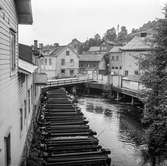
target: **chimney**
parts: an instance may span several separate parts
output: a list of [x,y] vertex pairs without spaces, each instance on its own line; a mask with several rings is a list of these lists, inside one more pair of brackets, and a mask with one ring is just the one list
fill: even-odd
[[59,43],[54,43],[54,47],[56,48],[59,47]]
[[37,49],[38,47],[38,40],[34,40],[34,48]]

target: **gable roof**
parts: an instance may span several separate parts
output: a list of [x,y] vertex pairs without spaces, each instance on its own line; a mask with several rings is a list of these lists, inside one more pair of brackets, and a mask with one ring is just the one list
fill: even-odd
[[93,63],[93,61],[97,62],[101,61],[104,56],[104,54],[83,54],[79,55],[79,61],[92,61]]
[[21,44],[19,44],[19,58],[23,60],[32,64],[33,64],[32,51],[32,47],[27,45]]
[[152,47],[147,44],[146,43],[146,38],[145,37],[141,37],[135,36],[134,38],[123,47],[122,46],[121,50],[126,51],[145,51],[152,50]]
[[73,52],[79,57],[77,52],[72,48],[67,45],[68,46],[60,46],[54,49],[49,55],[52,56],[57,56],[63,51],[67,48],[71,50]]
[[121,52],[121,47],[119,46],[115,46],[108,52],[113,53],[121,53],[122,51]]

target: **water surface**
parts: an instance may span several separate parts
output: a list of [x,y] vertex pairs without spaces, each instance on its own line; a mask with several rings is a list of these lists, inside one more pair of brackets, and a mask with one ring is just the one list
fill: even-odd
[[140,147],[142,140],[142,133],[143,135],[141,124],[135,119],[138,119],[127,112],[132,110],[131,106],[126,105],[117,103],[118,104],[114,104],[110,101],[106,99],[98,98],[83,97],[79,99],[79,103],[78,104],[88,121],[91,129],[97,132],[97,136],[100,142],[99,142],[104,148],[108,148],[111,150],[112,166],[140,166],[142,162],[142,156],[141,154]]

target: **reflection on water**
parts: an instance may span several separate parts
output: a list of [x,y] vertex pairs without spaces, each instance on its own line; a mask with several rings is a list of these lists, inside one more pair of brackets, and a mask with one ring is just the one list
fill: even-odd
[[89,121],[89,126],[90,124],[91,129],[97,132],[97,136],[102,146],[111,150],[112,165],[117,166],[140,166],[142,161],[141,153],[140,151],[140,147],[142,140],[142,129],[140,123],[133,119],[129,117],[127,113],[124,111],[127,111],[133,109],[129,106],[121,104],[113,104],[106,100],[107,99],[93,98],[80,98],[78,103],[82,110],[85,116]]

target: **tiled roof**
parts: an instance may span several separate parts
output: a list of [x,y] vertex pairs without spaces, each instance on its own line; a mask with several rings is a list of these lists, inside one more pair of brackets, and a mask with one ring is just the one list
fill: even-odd
[[21,44],[19,44],[19,58],[25,61],[33,64],[32,53],[32,47],[27,45]]
[[76,54],[77,54],[78,57],[78,53],[75,51],[77,50],[75,50],[71,47],[68,45],[64,45],[66,46],[60,46],[54,49],[53,50],[49,55],[50,56],[58,56],[60,52],[64,50],[66,48],[70,49],[72,51]]
[[52,55],[56,55],[62,50],[66,47],[68,46],[60,46],[56,48],[49,54]]
[[97,61],[95,62],[101,61],[104,55],[105,54],[81,54],[83,55],[79,55],[79,61]]
[[119,46],[115,46],[108,52],[113,53],[117,53],[121,52],[121,47]]
[[142,37],[135,36],[134,38],[123,47],[122,46],[121,50],[126,51],[141,51],[152,50],[152,47],[147,44],[146,43],[146,38]]

